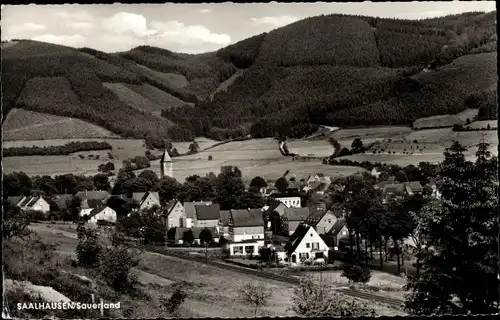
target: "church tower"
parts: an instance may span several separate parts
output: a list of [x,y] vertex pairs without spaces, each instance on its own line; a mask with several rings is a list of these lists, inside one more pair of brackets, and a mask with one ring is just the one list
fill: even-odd
[[172,160],[166,148],[165,147],[164,153],[162,157],[160,162],[161,172],[161,178],[163,178],[167,176],[172,177],[173,177],[173,166]]

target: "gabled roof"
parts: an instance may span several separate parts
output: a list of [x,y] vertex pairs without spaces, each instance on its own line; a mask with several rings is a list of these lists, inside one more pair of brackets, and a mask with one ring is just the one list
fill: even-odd
[[167,150],[165,148],[165,150],[162,156],[160,164],[161,163],[168,162],[172,162],[172,160]]
[[320,182],[318,186],[315,189],[314,187],[314,191],[318,192],[322,192],[327,191],[330,185],[330,183],[326,182]]
[[405,185],[401,183],[396,183],[398,184],[389,184],[385,185],[383,189],[383,193],[403,193],[405,190]]
[[30,201],[24,206],[31,207],[40,199],[42,198],[39,196],[34,196],[36,197],[32,197],[30,200]]
[[198,201],[196,202],[184,202],[183,206],[186,214],[186,218],[189,218],[194,219],[195,217],[196,212],[195,211],[195,206],[198,205],[208,205],[212,204],[212,201]]
[[83,200],[81,203],[80,208],[83,209],[97,208],[102,207],[106,205],[106,201],[95,199],[90,199],[86,200]]
[[231,210],[232,226],[235,227],[245,227],[264,226],[264,222],[261,210],[259,209],[252,209],[246,210],[245,208],[240,210]]
[[281,205],[286,207],[286,206],[283,202],[276,200],[272,199],[275,201],[272,201],[268,208],[265,211],[269,213],[273,212],[274,211]]
[[306,224],[300,224],[296,229],[295,231],[290,237],[288,242],[290,245],[287,251],[288,255],[292,254],[297,248],[307,234],[310,229],[314,230],[315,229]]
[[270,196],[276,199],[282,198],[293,197],[299,197],[301,196],[300,192],[296,191],[292,191],[294,192],[289,192],[281,193],[283,192],[272,193]]
[[212,204],[208,205],[195,205],[195,209],[196,215],[197,220],[220,220],[220,205],[218,204]]
[[12,205],[15,206],[23,199],[23,196],[10,196],[7,198],[7,202]]
[[80,191],[76,193],[76,196],[83,200],[86,199],[96,199],[100,200],[104,199],[105,200],[109,199],[111,195],[106,191]]
[[143,205],[141,204],[151,195],[157,200],[159,201],[159,193],[157,192],[153,192],[147,191],[149,192],[145,192],[142,197],[138,202],[139,202],[139,205]]
[[304,222],[308,224],[309,225],[316,226],[321,220],[325,215],[328,212],[324,210],[313,210],[305,220]]
[[31,200],[33,197],[34,196],[29,196],[27,197],[22,201],[18,204],[19,206],[23,207],[27,205]]
[[229,224],[229,220],[230,210],[221,210],[220,213],[220,219],[223,226],[228,226]]
[[163,212],[168,216],[172,211],[175,207],[178,202],[179,204],[179,200],[174,199],[170,201],[169,201],[165,207]]
[[309,216],[310,212],[309,208],[307,207],[303,207],[299,208],[286,208],[285,211],[284,215],[287,219],[289,221],[305,221],[305,219]]
[[98,207],[97,207],[92,210],[89,214],[89,218],[94,216],[103,211],[104,209],[109,208],[114,211],[113,209],[105,205],[102,206]]
[[405,187],[410,188],[411,191],[416,192],[420,192],[424,189],[423,188],[419,181],[412,181],[410,182],[406,182],[404,183]]
[[329,229],[328,234],[333,234],[331,235],[337,236],[338,234],[345,225],[346,227],[346,220],[344,219],[338,219],[334,224],[330,230]]

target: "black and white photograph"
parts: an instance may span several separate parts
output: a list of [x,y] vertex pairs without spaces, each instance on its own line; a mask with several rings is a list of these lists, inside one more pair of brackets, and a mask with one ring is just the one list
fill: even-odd
[[21,5],[1,4],[2,168],[2,319],[99,319],[315,317],[396,317],[499,314],[500,308],[500,251],[498,159],[497,28],[496,1],[446,1],[438,2],[181,3]]

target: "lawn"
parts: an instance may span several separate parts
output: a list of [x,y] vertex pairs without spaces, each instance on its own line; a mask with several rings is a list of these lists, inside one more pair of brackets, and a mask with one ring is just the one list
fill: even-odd
[[152,113],[152,114],[157,116],[161,116],[161,112],[165,107],[145,97],[131,89],[126,85],[122,83],[106,83],[106,82],[102,85],[115,93],[120,99],[128,105],[139,110]]

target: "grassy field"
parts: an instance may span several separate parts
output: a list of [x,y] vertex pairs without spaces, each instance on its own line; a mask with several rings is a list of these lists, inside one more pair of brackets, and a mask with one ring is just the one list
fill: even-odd
[[22,109],[12,109],[8,114],[3,124],[3,141],[30,140],[36,140],[64,139],[107,138],[118,137],[117,135],[103,128],[76,118],[64,117],[30,111]]
[[174,108],[186,105],[194,105],[191,103],[187,103],[147,83],[139,85],[135,84],[124,84],[130,89],[142,96],[147,98],[163,108],[164,109]]
[[[183,314],[192,317],[253,317],[253,308],[242,301],[238,298],[238,289],[246,283],[262,284],[273,292],[268,305],[258,311],[258,316],[292,316],[296,315],[290,309],[293,288],[287,284],[270,280],[220,269],[197,262],[186,263],[186,261],[172,257],[168,257],[153,253],[143,252],[141,256],[141,261],[136,271],[141,283],[150,283],[155,290],[160,290],[160,286],[167,291],[171,291],[175,287],[181,287],[187,292],[188,296],[182,307]],[[59,244],[59,252],[73,255],[77,244],[74,234],[69,232],[73,226],[69,226],[36,224],[31,227],[47,244]],[[391,276],[374,272],[370,284],[383,286],[387,283],[395,283]],[[373,305],[378,315],[405,315],[402,312],[382,306]],[[332,281],[336,281],[333,274],[325,277],[332,277]]]
[[496,120],[484,120],[480,121],[475,121],[465,127],[475,129],[483,128],[487,128],[488,124],[489,124],[491,129],[498,128],[498,121]]

